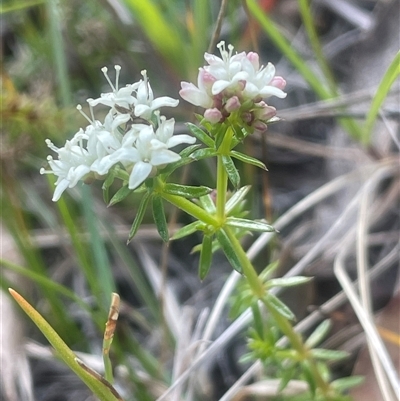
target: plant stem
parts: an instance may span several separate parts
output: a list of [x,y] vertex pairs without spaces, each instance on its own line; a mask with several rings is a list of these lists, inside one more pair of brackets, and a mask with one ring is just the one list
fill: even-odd
[[316,382],[318,387],[319,387],[325,395],[328,391],[330,386],[328,382],[326,382],[319,372],[313,359],[308,353],[308,349],[303,342],[301,337],[294,329],[292,325],[289,320],[280,314],[268,301],[264,299],[263,302],[266,307],[268,311],[274,319],[282,333],[288,338],[292,346],[303,358],[303,359],[308,361],[309,367]]
[[255,295],[261,300],[264,296],[266,291],[260,279],[251,262],[247,256],[240,243],[230,228],[227,225],[224,229],[232,245],[235,250],[237,256],[240,261],[243,272]]
[[233,135],[233,129],[229,126],[225,132],[224,137],[220,146],[218,150],[217,165],[217,185],[216,183],[217,197],[216,203],[217,209],[217,219],[222,226],[225,220],[225,210],[226,198],[228,179],[227,173],[223,164],[222,156],[229,154],[231,147]]
[[217,197],[216,201],[217,213],[217,220],[221,223],[223,223],[225,219],[225,206],[226,202],[227,182],[227,174],[224,166],[222,160],[222,155],[218,155],[217,168]]
[[187,199],[179,196],[170,194],[160,191],[159,194],[167,201],[192,216],[205,223],[214,227],[219,227],[219,222],[213,216],[208,213],[203,209]]

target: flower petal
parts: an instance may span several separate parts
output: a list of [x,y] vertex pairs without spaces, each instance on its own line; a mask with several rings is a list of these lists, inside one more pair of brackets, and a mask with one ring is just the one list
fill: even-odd
[[174,162],[180,160],[181,158],[178,154],[172,151],[165,149],[161,149],[152,153],[150,162],[153,166],[157,166],[166,164]]
[[171,148],[180,144],[184,143],[193,144],[196,142],[196,138],[189,135],[183,134],[179,135],[175,135],[168,139],[166,143],[167,147],[170,148]]
[[153,166],[149,163],[138,161],[134,166],[131,172],[129,179],[129,183],[128,185],[129,189],[135,189],[147,179],[151,172],[153,168]]

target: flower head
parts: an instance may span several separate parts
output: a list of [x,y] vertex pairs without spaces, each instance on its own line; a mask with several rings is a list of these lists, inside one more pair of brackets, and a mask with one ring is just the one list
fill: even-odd
[[[129,173],[129,189],[135,189],[149,177],[156,174],[158,170],[167,164],[179,160],[180,155],[169,149],[180,144],[191,144],[195,142],[195,138],[187,135],[174,135],[174,119],[167,120],[164,116],[160,116],[159,108],[165,106],[176,107],[179,101],[168,97],[154,98],[153,92],[149,84],[146,71],[142,71],[143,80],[119,89],[119,74],[121,67],[115,65],[116,73],[115,85],[110,81],[105,66],[102,70],[113,92],[103,94],[97,99],[88,99],[90,117],[82,111],[82,107],[78,104],[77,109],[89,123],[85,129],[80,129],[70,141],[66,141],[64,147],[58,148],[49,140],[46,141],[48,147],[58,155],[58,159],[48,156],[48,169],[42,168],[40,172],[44,174],[55,174],[57,178],[53,201],[57,201],[65,190],[73,187],[81,180],[86,181],[104,177],[117,163]],[[102,104],[110,108],[103,123],[95,119],[93,109],[97,104]]]
[[55,201],[59,200],[60,196],[68,187],[71,188],[76,185],[77,182],[85,177],[90,171],[90,165],[93,161],[90,154],[83,146],[83,141],[86,137],[83,130],[79,130],[72,139],[71,141],[66,141],[65,147],[57,148],[48,138],[46,141],[47,146],[56,153],[58,154],[58,160],[54,160],[52,156],[48,155],[47,159],[50,170],[43,169],[39,170],[41,174],[53,174],[57,176],[56,187],[52,200]]
[[[217,46],[220,52],[221,57],[206,53],[204,57],[208,65],[200,68],[197,81],[198,86],[187,82],[182,82],[180,94],[183,99],[197,106],[205,108],[204,118],[212,124],[220,123],[233,114],[243,122],[249,122],[250,130],[256,126],[260,128],[268,123],[267,119],[259,117],[271,115],[271,110],[260,112],[260,108],[265,109],[265,103],[260,107],[260,101],[273,95],[283,99],[287,95],[283,90],[286,84],[285,80],[279,76],[275,76],[275,68],[270,62],[266,66],[260,65],[258,54],[253,52],[243,52],[234,54],[234,48],[231,44],[226,47],[225,42],[221,41]],[[252,115],[254,109],[256,114]]]

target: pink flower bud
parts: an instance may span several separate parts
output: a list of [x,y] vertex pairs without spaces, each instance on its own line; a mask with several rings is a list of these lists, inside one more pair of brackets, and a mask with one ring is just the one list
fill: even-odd
[[202,68],[199,69],[198,81],[199,87],[204,87],[210,94],[211,92],[211,88],[213,84],[216,80],[216,78],[208,72],[206,71]]
[[216,108],[212,108],[205,110],[204,117],[206,120],[213,124],[215,124],[219,122],[223,117],[221,111]]
[[265,123],[259,120],[256,120],[252,125],[253,130],[254,128],[254,133],[261,133],[261,134],[267,131],[268,125]]
[[229,113],[233,112],[239,109],[241,105],[241,104],[237,96],[232,96],[234,97],[229,98],[226,103],[225,106],[226,111]]
[[251,63],[256,71],[259,70],[260,66],[259,61],[259,56],[257,53],[253,52],[249,52],[246,57]]
[[282,90],[284,89],[286,85],[286,81],[280,76],[275,76],[270,83],[270,85]]
[[261,107],[254,110],[254,118],[257,120],[267,121],[276,115],[276,108],[268,105],[263,101],[262,101],[256,105]]

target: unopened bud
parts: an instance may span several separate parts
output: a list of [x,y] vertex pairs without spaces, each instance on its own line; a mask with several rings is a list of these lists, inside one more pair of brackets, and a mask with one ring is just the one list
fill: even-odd
[[282,90],[286,87],[286,82],[283,77],[279,76],[275,76],[270,83],[270,85]]
[[221,111],[216,108],[210,108],[212,109],[207,109],[204,114],[204,118],[211,123],[214,124],[218,123],[222,118],[223,117]]
[[233,112],[239,109],[241,105],[241,104],[238,97],[236,96],[232,96],[234,97],[229,98],[226,103],[225,106],[225,110],[229,113]]

